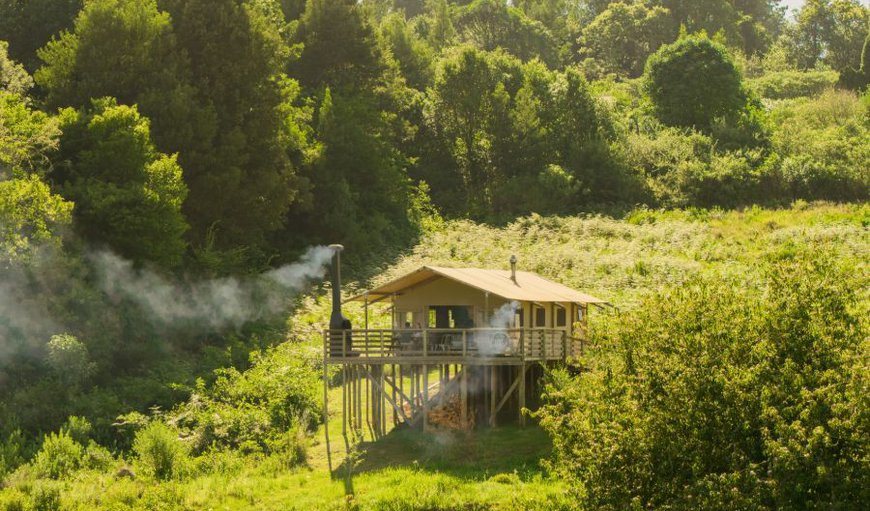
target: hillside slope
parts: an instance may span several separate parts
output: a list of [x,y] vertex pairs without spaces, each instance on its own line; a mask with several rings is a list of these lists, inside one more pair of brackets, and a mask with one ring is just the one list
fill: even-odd
[[[241,373],[224,372],[218,389],[198,388],[190,403],[157,419],[177,428],[184,441],[170,438],[160,445],[188,445],[202,429],[201,417],[212,416],[209,432],[221,441],[202,451],[182,447],[171,461],[179,467],[171,477],[157,478],[144,451],[110,454],[84,438],[73,440],[83,446],[52,451],[55,460],[73,459],[61,473],[46,473],[38,456],[6,477],[0,496],[0,509],[169,509],[485,509],[570,508],[564,484],[545,468],[552,447],[545,433],[536,427],[525,430],[506,428],[469,435],[425,435],[395,430],[386,440],[352,451],[357,462],[355,476],[347,482],[343,442],[333,434],[334,477],[328,473],[322,429],[305,434],[303,428],[284,436],[266,436],[268,448],[254,449],[243,439],[264,436],[262,429],[287,427],[258,415],[290,398],[309,418],[317,416],[319,406],[304,400],[317,388],[316,371],[300,369],[300,360],[316,369],[318,333],[329,316],[328,293],[320,292],[306,298],[288,324],[288,343],[254,357],[254,368]],[[634,309],[645,294],[679,285],[699,275],[757,280],[760,260],[808,246],[843,260],[850,259],[866,281],[870,236],[870,205],[801,204],[786,210],[636,212],[623,219],[531,216],[501,228],[460,221],[443,223],[430,230],[411,251],[377,273],[373,283],[348,282],[347,293],[427,264],[507,268],[509,255],[517,254],[521,267],[609,299],[623,311]],[[598,314],[596,324],[605,326],[612,316]],[[313,380],[301,386],[286,375]],[[359,319],[359,307],[349,306],[348,313]],[[283,447],[270,444],[275,438],[282,439]],[[135,472],[135,479],[126,478],[124,470]],[[344,496],[352,488],[354,498]]]

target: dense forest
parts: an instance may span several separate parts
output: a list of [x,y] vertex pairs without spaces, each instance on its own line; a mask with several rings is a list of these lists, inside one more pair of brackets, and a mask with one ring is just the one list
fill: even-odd
[[[549,374],[549,401],[537,418],[553,443],[550,476],[587,509],[854,509],[870,499],[867,263],[870,180],[870,7],[857,0],[809,0],[791,13],[776,0],[0,0],[0,509],[93,509],[103,504],[71,498],[85,489],[62,486],[76,474],[113,472],[134,462],[139,479],[178,483],[254,458],[278,472],[306,463],[305,446],[320,422],[318,331],[326,316],[322,280],[330,242],[345,244],[345,269],[352,288],[428,260],[502,267],[517,249],[527,268],[613,299],[627,312],[602,329],[585,374]],[[198,509],[206,503],[185,503],[180,486],[156,486],[153,492],[129,486],[110,509]],[[393,509],[452,509],[432,502]],[[660,351],[662,338],[691,340]]]

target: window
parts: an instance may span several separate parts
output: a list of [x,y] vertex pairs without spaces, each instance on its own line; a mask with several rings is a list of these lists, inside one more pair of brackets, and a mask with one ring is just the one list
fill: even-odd
[[565,308],[560,306],[556,306],[556,327],[563,327],[567,326],[567,312]]
[[546,312],[544,308],[539,306],[535,306],[535,327],[546,327]]

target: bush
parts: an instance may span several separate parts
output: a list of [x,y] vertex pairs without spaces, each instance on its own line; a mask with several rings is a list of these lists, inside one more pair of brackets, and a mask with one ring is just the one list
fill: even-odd
[[21,429],[16,429],[0,442],[0,486],[2,486],[3,478],[14,469],[24,462],[25,456],[25,439]]
[[76,416],[70,416],[61,428],[63,431],[67,432],[74,441],[80,444],[85,445],[88,441],[92,432],[92,426],[90,422],[87,418]]
[[758,78],[752,79],[747,81],[748,88],[762,98],[771,99],[787,99],[819,95],[827,89],[834,87],[839,79],[839,74],[834,71],[808,71],[786,70],[766,74]]
[[30,498],[31,502],[29,507],[29,511],[58,511],[60,508],[60,502],[61,492],[56,483],[37,482],[34,486],[31,492]]
[[52,336],[47,345],[47,354],[48,362],[58,378],[66,385],[76,385],[82,382],[93,372],[94,366],[91,362],[87,348],[82,342],[72,335],[65,334]]
[[203,452],[211,448],[229,448],[252,452],[271,453],[274,445],[285,445],[284,433],[301,428],[302,433],[315,428],[321,418],[320,379],[314,361],[318,351],[289,341],[264,353],[252,354],[253,366],[244,373],[232,368],[215,371],[217,379],[210,388],[200,382],[191,400],[177,409],[174,415],[180,427],[191,435],[194,452]]
[[137,433],[132,447],[138,458],[139,462],[148,474],[160,480],[167,480],[179,477],[185,473],[189,459],[187,446],[179,439],[176,431],[162,422],[156,420]]
[[739,113],[745,105],[746,97],[742,84],[742,77],[725,48],[705,37],[691,36],[682,38],[672,44],[663,46],[647,60],[644,81],[644,88],[653,105],[657,117],[667,125],[707,130],[715,119]]
[[62,430],[58,433],[51,433],[44,438],[42,447],[33,460],[33,466],[38,476],[54,479],[62,479],[82,467],[84,449],[82,445],[74,441],[67,431]]
[[652,295],[638,310],[620,317],[597,341],[602,348],[588,357],[588,371],[576,377],[556,371],[547,387],[547,403],[539,414],[544,427],[551,433],[556,457],[552,467],[572,483],[576,496],[590,509],[859,509],[870,497],[870,417],[866,412],[867,358],[870,353],[868,324],[862,317],[867,298],[855,293],[863,284],[858,269],[791,249],[773,257],[760,284],[752,285],[752,278],[703,280]]

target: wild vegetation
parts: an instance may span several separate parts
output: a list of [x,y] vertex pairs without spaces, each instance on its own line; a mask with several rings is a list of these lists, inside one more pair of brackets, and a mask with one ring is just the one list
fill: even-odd
[[[495,509],[699,509],[856,509],[869,499],[868,243],[870,176],[870,9],[857,0],[810,0],[790,15],[775,0],[512,0],[0,0],[0,509]],[[338,454],[338,463],[359,465],[352,481],[332,480],[325,468],[318,335],[329,308],[322,278],[331,242],[343,242],[348,293],[426,263],[503,267],[514,253],[524,268],[610,300],[620,311],[594,317],[594,345],[581,367],[548,375],[547,404],[535,418],[541,426],[435,438],[395,430],[386,442]]]

